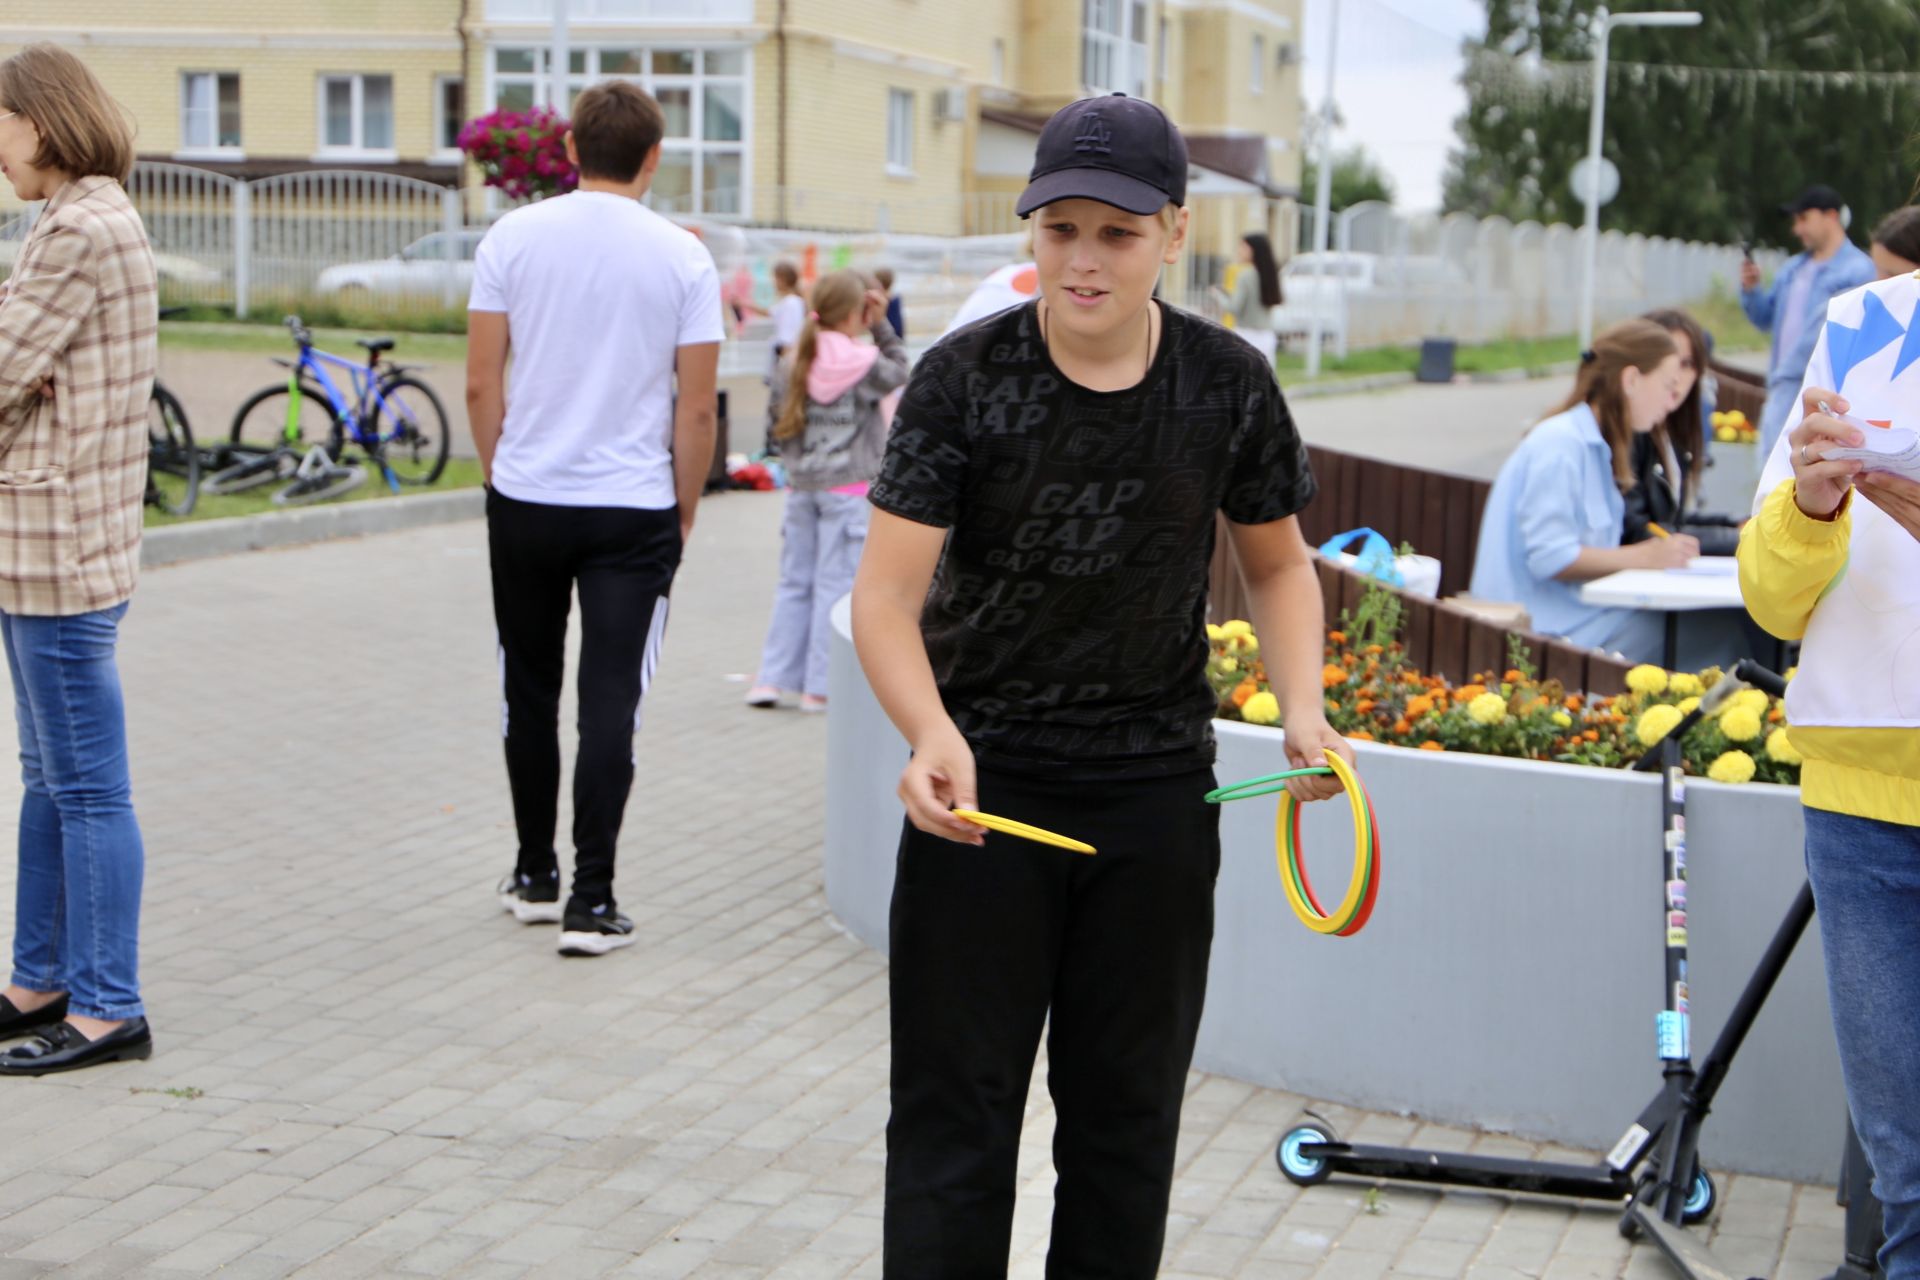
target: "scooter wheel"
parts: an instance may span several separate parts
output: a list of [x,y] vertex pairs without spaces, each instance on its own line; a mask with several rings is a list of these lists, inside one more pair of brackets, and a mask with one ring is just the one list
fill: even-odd
[[1717,1186],[1709,1173],[1696,1169],[1687,1197],[1682,1209],[1682,1220],[1684,1224],[1691,1225],[1702,1222],[1710,1216],[1717,1204]]
[[1290,1130],[1281,1140],[1275,1154],[1280,1171],[1290,1181],[1302,1187],[1317,1185],[1328,1180],[1332,1171],[1328,1160],[1321,1156],[1306,1156],[1300,1149],[1307,1144],[1329,1143],[1336,1140],[1332,1134],[1320,1127],[1312,1125],[1302,1125]]

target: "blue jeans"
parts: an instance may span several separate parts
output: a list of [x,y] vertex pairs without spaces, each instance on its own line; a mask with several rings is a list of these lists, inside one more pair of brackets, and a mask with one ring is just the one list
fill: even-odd
[[780,576],[757,683],[827,697],[832,607],[851,590],[867,534],[870,506],[864,495],[790,489],[784,513]]
[[1760,425],[1760,466],[1764,469],[1789,416],[1800,397],[1802,383],[1800,378],[1769,383]]
[[1806,808],[1806,854],[1822,935],[1831,1004],[1850,1110],[1874,1175],[1873,1190],[1884,1206],[1887,1241],[1878,1258],[1886,1280],[1916,1280],[1920,1275],[1920,1105],[1920,935],[1920,828]]
[[143,843],[132,805],[123,699],[115,659],[118,624],[128,608],[125,603],[105,610],[63,617],[0,614],[0,627],[15,693],[24,793],[20,812],[13,983],[30,991],[70,993],[70,1013],[110,1022],[144,1015],[137,975],[138,926],[144,867]]

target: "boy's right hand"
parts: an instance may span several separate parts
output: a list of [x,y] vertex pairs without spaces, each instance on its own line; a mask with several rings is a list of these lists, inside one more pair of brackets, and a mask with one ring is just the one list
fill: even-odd
[[1749,259],[1742,262],[1740,270],[1740,282],[1742,290],[1750,292],[1758,288],[1761,282],[1761,270],[1753,260]]
[[925,742],[915,744],[913,756],[902,775],[897,792],[915,829],[962,844],[984,846],[986,830],[952,815],[950,809],[977,807],[977,788],[975,762],[971,746],[950,721]]

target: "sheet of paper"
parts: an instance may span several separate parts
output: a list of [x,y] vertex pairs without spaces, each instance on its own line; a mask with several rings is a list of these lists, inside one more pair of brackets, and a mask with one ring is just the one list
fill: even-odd
[[1828,447],[1818,451],[1824,460],[1858,460],[1868,470],[1888,472],[1920,483],[1920,435],[1906,427],[1879,427],[1848,415],[1838,415],[1839,420],[1860,430],[1864,438],[1862,447]]
[[1738,562],[1736,557],[1728,556],[1700,556],[1692,559],[1686,566],[1667,570],[1666,572],[1687,575],[1717,577],[1738,576]]

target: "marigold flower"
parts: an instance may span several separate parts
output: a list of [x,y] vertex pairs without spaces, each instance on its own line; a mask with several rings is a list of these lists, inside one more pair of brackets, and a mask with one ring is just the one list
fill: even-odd
[[1363,730],[1356,730],[1344,735],[1350,740],[1371,742],[1376,741],[1372,734]]
[[1328,633],[1328,639],[1331,644],[1338,645],[1346,643],[1347,637],[1344,632],[1335,630]]
[[1462,686],[1454,691],[1454,700],[1458,702],[1469,702],[1487,692],[1486,688],[1483,684],[1472,683]]
[[1242,681],[1236,687],[1232,695],[1232,701],[1235,707],[1242,707],[1258,690],[1258,684],[1250,678]]
[[1678,709],[1683,715],[1692,713],[1699,706],[1701,699],[1697,695],[1683,699],[1678,705]]
[[1755,762],[1745,751],[1731,750],[1719,756],[1708,766],[1708,777],[1712,780],[1724,783],[1740,784],[1748,782],[1754,777],[1756,769]]
[[1598,743],[1600,735],[1597,730],[1590,729],[1583,732],[1580,736],[1588,743]]
[[1565,709],[1570,712],[1582,710],[1583,700],[1579,694],[1568,695],[1563,705]]
[[1366,714],[1374,709],[1377,704],[1374,700],[1368,699],[1360,699],[1355,704],[1354,709],[1357,714]]
[[1561,728],[1570,728],[1573,722],[1570,715],[1563,711],[1555,711],[1550,718],[1553,724]]
[[1769,723],[1780,724],[1785,721],[1785,714],[1783,708],[1776,706],[1769,711],[1766,717]]
[[1506,700],[1498,694],[1488,692],[1475,697],[1468,705],[1468,715],[1475,722],[1482,725],[1492,725],[1500,723],[1508,718],[1508,709]]
[[1683,719],[1683,714],[1677,707],[1665,704],[1657,704],[1648,708],[1641,716],[1635,728],[1636,739],[1645,747],[1652,747],[1668,734]]
[[1241,706],[1241,717],[1249,723],[1267,725],[1275,723],[1280,717],[1280,710],[1277,700],[1271,692],[1258,692],[1247,699]]
[[1668,675],[1662,668],[1649,664],[1641,664],[1630,669],[1626,675],[1626,682],[1629,689],[1636,693],[1652,695],[1665,691],[1668,685]]
[[1753,710],[1757,715],[1764,714],[1771,705],[1771,698],[1764,692],[1757,689],[1744,689],[1732,695],[1722,713],[1723,718],[1727,711],[1736,708],[1747,708]]
[[1379,644],[1373,644],[1365,647],[1363,651],[1366,655],[1377,656],[1384,652],[1384,647]]
[[1526,677],[1522,672],[1516,669],[1509,669],[1503,675],[1503,680],[1510,683],[1518,683],[1524,681]]
[[1720,718],[1720,730],[1732,742],[1748,742],[1759,736],[1762,730],[1761,718],[1751,707],[1735,706],[1726,710]]
[[1434,704],[1434,699],[1426,695],[1421,695],[1408,700],[1405,711],[1405,718],[1410,721],[1418,719],[1432,711]]
[[1233,619],[1222,625],[1220,629],[1224,637],[1248,636],[1253,634],[1253,629],[1250,623],[1241,619]]
[[1438,752],[1442,752],[1446,750],[1444,746],[1437,741],[1429,740],[1420,744],[1418,749]]
[[1793,746],[1789,740],[1788,731],[1783,728],[1776,728],[1768,736],[1765,743],[1766,754],[1773,760],[1784,765],[1798,765],[1803,763],[1803,757]]
[[1704,687],[1698,676],[1687,673],[1673,673],[1668,682],[1667,688],[1669,692],[1682,697],[1704,693]]
[[1218,643],[1225,639],[1225,632],[1221,626],[1209,623],[1205,627],[1207,638],[1210,643]]
[[1332,664],[1326,664],[1321,674],[1323,687],[1331,688],[1343,683],[1348,679],[1347,672],[1343,667]]

